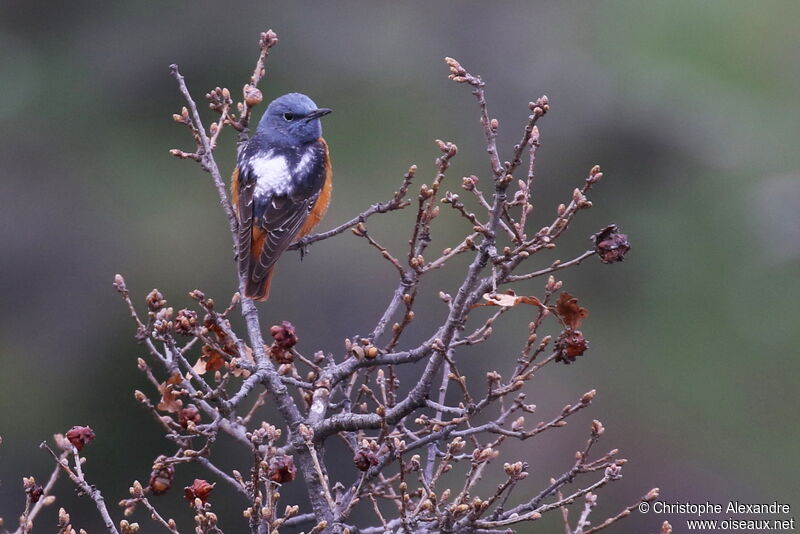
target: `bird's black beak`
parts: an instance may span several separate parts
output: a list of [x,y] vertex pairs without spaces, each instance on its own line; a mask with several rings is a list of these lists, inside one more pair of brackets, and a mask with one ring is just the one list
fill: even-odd
[[314,120],[329,114],[334,110],[326,108],[320,108],[315,110],[314,110],[307,114],[305,118],[307,122],[308,121]]

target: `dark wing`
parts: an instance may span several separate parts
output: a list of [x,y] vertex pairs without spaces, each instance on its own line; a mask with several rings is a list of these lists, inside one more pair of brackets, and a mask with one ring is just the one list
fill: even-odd
[[254,193],[256,185],[256,181],[248,165],[241,165],[236,168],[237,179],[234,185],[238,192],[238,196],[235,208],[239,224],[238,238],[239,264],[240,275],[245,278],[249,277],[252,240],[254,205]]
[[250,275],[252,281],[258,282],[268,275],[278,258],[291,244],[306,220],[319,195],[319,189],[314,190],[300,189],[293,194],[275,195],[268,199],[262,216],[259,221],[260,227],[267,232],[259,257],[250,259],[256,263],[251,266]]

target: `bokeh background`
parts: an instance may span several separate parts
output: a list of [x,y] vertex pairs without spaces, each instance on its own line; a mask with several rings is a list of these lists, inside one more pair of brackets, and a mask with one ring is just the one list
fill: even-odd
[[[599,390],[595,403],[563,430],[506,450],[504,458],[531,461],[530,492],[568,467],[593,417],[607,425],[604,448],[619,447],[629,460],[623,481],[602,492],[597,521],[658,485],[669,502],[782,501],[800,507],[797,476],[800,285],[800,154],[796,125],[800,124],[800,4],[792,2],[385,2],[77,2],[44,4],[7,0],[0,5],[0,352],[0,515],[13,527],[23,504],[22,475],[47,476],[53,463],[36,445],[75,424],[90,424],[99,436],[88,452],[88,472],[112,505],[126,494],[131,479],[146,479],[153,457],[172,448],[132,397],[133,388],[148,388],[134,364],[143,351],[132,339],[134,328],[111,285],[114,273],[123,273],[139,304],[152,287],[159,287],[177,309],[189,303],[185,293],[198,287],[222,301],[234,290],[229,234],[209,178],[194,164],[169,157],[168,148],[191,148],[187,133],[169,118],[182,104],[166,66],[176,61],[197,98],[218,84],[238,89],[252,70],[258,32],[271,27],[280,34],[262,87],[267,100],[288,91],[302,91],[336,112],[324,121],[335,165],[335,197],[323,228],[337,224],[393,192],[409,164],[418,163],[422,182],[433,176],[434,138],[455,141],[461,148],[447,183],[456,190],[463,174],[488,175],[475,106],[468,89],[448,82],[442,56],[453,56],[488,82],[490,112],[501,121],[500,141],[506,149],[518,138],[529,100],[547,93],[553,110],[542,121],[534,227],[542,225],[596,162],[606,176],[558,249],[540,265],[584,251],[588,236],[612,221],[621,225],[635,247],[624,263],[607,267],[594,260],[562,275],[567,287],[592,313],[583,326],[592,349],[574,365],[554,367],[533,382],[528,399],[540,406],[542,420],[591,387]],[[300,327],[302,350],[340,351],[344,338],[371,326],[394,288],[392,268],[350,234],[315,245],[305,261],[290,253],[280,264],[271,300],[262,307],[268,322],[288,319]],[[468,374],[512,367],[531,310],[509,312],[492,345],[464,354]],[[396,251],[405,247],[411,212],[377,220],[372,232]],[[99,532],[96,511],[61,480],[58,492],[78,525]],[[678,526],[680,517],[634,514],[616,532],[654,532],[665,517]],[[464,221],[442,216],[434,248],[451,246]],[[421,335],[445,310],[430,299],[412,337]],[[228,489],[219,486],[219,506],[230,508],[228,532],[242,531]],[[186,521],[190,513],[176,493],[163,499],[166,513]],[[434,293],[455,286],[458,270],[440,276],[423,288]],[[231,168],[234,142],[227,135],[218,152],[221,165]],[[248,465],[221,444],[228,465]],[[542,284],[533,281],[519,290],[536,295]],[[197,473],[180,470],[178,489]],[[52,526],[55,507],[39,521]]]

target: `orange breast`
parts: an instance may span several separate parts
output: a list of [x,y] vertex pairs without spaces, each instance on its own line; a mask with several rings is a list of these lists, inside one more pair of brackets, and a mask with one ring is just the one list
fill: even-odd
[[327,144],[321,137],[320,140],[325,148],[325,181],[321,193],[299,233],[297,237],[298,239],[303,237],[312,231],[315,226],[319,223],[324,216],[328,208],[330,202],[332,191],[332,171]]

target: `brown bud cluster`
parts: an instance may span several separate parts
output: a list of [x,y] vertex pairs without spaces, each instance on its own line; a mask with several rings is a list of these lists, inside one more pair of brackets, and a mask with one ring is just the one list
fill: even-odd
[[588,184],[593,184],[599,181],[603,178],[603,174],[599,165],[594,165],[590,171],[589,177],[586,180]]
[[262,49],[268,49],[272,47],[278,43],[278,35],[271,29],[267,31],[260,34],[259,43],[259,47]]
[[200,423],[201,419],[201,415],[197,407],[193,404],[189,404],[189,405],[181,409],[179,413],[179,423],[183,428],[187,428],[190,422],[195,425]]
[[154,314],[153,329],[154,334],[158,336],[166,336],[170,333],[174,326],[172,319],[173,317],[173,307],[167,307],[159,310]]
[[447,191],[441,201],[443,203],[447,204],[451,204],[454,208],[459,209],[464,207],[464,205],[461,201],[459,195],[451,192],[452,191]]
[[149,481],[149,487],[154,495],[161,495],[170,489],[174,480],[175,472],[174,466],[171,464],[165,463],[166,457],[162,455],[157,458],[153,465]]
[[196,289],[189,292],[189,296],[193,299],[199,302],[202,302],[206,300],[206,298],[205,293],[198,289]]
[[195,500],[199,499],[204,505],[207,501],[210,493],[214,488],[214,484],[211,484],[205,480],[201,479],[195,479],[192,485],[184,488],[184,497],[192,506],[195,504]]
[[456,155],[458,150],[457,145],[451,142],[447,142],[437,139],[435,141],[438,147],[444,154],[447,159],[451,158]]
[[577,357],[583,354],[588,349],[589,344],[583,335],[581,331],[568,328],[562,331],[555,345],[557,353],[555,361],[567,364],[574,362]]
[[62,532],[62,531],[66,534],[72,534],[76,533],[70,523],[70,516],[63,507],[58,510],[58,520],[57,524],[61,530],[59,531]]
[[182,309],[177,313],[174,324],[176,333],[186,336],[192,335],[198,326],[198,319],[197,314],[195,311],[187,309]]
[[647,502],[652,502],[657,499],[660,493],[660,489],[658,488],[652,488],[642,499],[642,501]]
[[295,479],[296,475],[296,468],[294,464],[293,457],[290,455],[283,455],[281,454],[271,457],[268,464],[268,476],[270,480],[281,484],[289,482]]
[[593,420],[591,426],[591,432],[594,437],[598,437],[602,435],[605,431],[604,425],[598,420]]
[[157,289],[153,289],[146,297],[146,304],[150,312],[154,313],[166,306],[167,302],[164,298],[163,294]]
[[86,445],[95,439],[96,436],[93,430],[87,426],[73,426],[65,435],[68,441],[79,451]]
[[359,448],[353,458],[354,465],[361,471],[367,471],[372,466],[377,465],[379,461],[377,453],[369,448]]
[[23,487],[25,492],[28,496],[31,503],[37,503],[45,492],[42,486],[37,484],[34,477],[23,477]]
[[191,120],[189,116],[189,110],[184,106],[183,106],[180,114],[173,114],[172,117],[175,122],[181,124],[185,124],[191,126]]
[[541,116],[548,112],[550,108],[549,104],[549,100],[547,96],[543,95],[534,102],[529,102],[528,106],[535,116]]
[[230,91],[226,88],[215,87],[212,91],[206,94],[206,98],[209,102],[209,107],[216,112],[222,113],[226,105],[230,105],[232,102]]
[[366,227],[363,223],[359,222],[356,226],[351,229],[352,233],[358,237],[364,237],[367,235],[367,231]]
[[450,73],[449,78],[454,81],[458,83],[462,83],[467,81],[466,77],[468,73],[461,65],[458,61],[450,57],[445,57],[445,61],[450,69]]
[[511,479],[516,480],[522,480],[528,476],[527,467],[528,469],[528,464],[525,462],[519,462],[519,461],[512,464],[508,463],[504,463],[504,471]]
[[513,200],[509,205],[521,205],[525,203],[529,197],[530,191],[527,183],[522,180],[518,180],[518,187],[514,194]]
[[126,295],[128,291],[126,285],[125,281],[122,275],[116,274],[114,278],[113,287],[119,292]]
[[499,451],[491,447],[487,447],[483,449],[479,448],[474,449],[472,453],[472,461],[474,464],[478,464],[486,462],[491,460],[495,458],[499,455]]
[[619,463],[614,463],[607,467],[605,471],[605,475],[609,477],[612,480],[618,480],[622,478],[622,467]]
[[595,244],[595,249],[601,261],[606,264],[623,261],[625,255],[631,248],[627,235],[620,232],[617,224],[611,224],[592,236],[591,237]]
[[468,191],[473,191],[480,179],[472,174],[471,176],[462,178],[462,188]]
[[258,443],[273,443],[278,440],[279,440],[282,434],[282,430],[265,422],[262,422],[260,427],[254,430],[252,434]]

